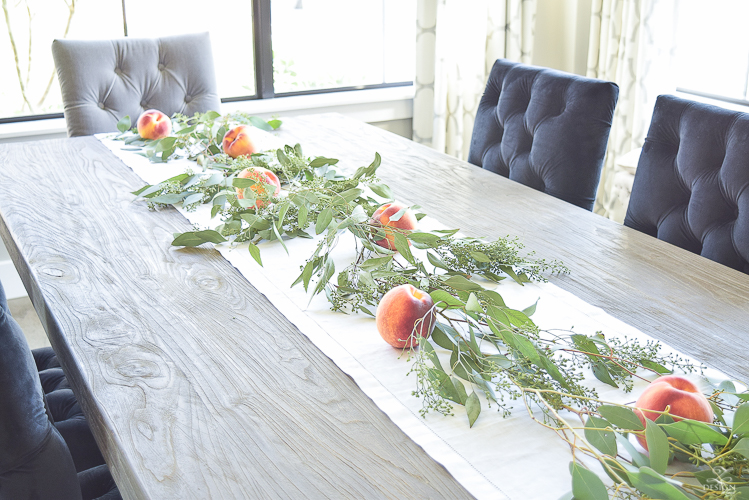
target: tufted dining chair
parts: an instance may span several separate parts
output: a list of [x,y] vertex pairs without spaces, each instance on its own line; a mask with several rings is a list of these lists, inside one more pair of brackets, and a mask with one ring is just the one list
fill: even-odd
[[39,381],[34,361],[21,329],[4,307],[0,308],[0,499],[20,499],[43,498],[68,499],[121,498],[105,464],[76,473],[76,465],[69,448],[45,407],[45,400]]
[[592,211],[619,89],[617,85],[611,82],[582,77],[564,72],[499,59],[494,64],[476,115],[468,158],[469,162],[586,209]]
[[69,136],[90,135],[96,133],[117,131],[116,125],[122,117],[129,115],[133,123],[146,109],[157,109],[170,116],[176,113],[191,115],[197,112],[219,111],[220,101],[217,91],[209,33],[200,33],[151,39],[130,38],[92,41],[76,40],[55,40],[52,45],[52,52],[60,84]]
[[669,95],[662,95],[657,98],[649,130],[639,160],[624,224],[628,226],[745,273],[749,273],[749,114],[682,99]]

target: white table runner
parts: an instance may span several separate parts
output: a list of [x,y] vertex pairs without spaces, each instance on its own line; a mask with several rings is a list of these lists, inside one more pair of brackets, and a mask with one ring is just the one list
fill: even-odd
[[[407,375],[411,365],[400,352],[384,342],[377,331],[374,319],[364,315],[349,315],[331,312],[323,294],[310,301],[301,285],[289,288],[300,272],[300,267],[314,250],[317,240],[297,238],[285,242],[290,255],[276,242],[260,243],[264,267],[259,266],[250,256],[246,245],[221,244],[216,247],[260,292],[325,354],[354,379],[360,388],[412,439],[441,464],[472,494],[480,499],[556,499],[572,488],[568,465],[571,460],[570,448],[553,432],[532,421],[521,402],[516,402],[511,418],[503,418],[494,405],[490,409],[482,395],[482,413],[473,428],[469,428],[464,408],[456,405],[453,418],[431,413],[424,419],[418,414],[423,402],[410,394],[416,387],[416,374]],[[573,329],[577,333],[591,335],[600,330],[608,337],[616,336],[652,340],[642,333],[552,284],[528,284],[521,286],[507,280],[496,288],[510,307],[523,309],[540,298],[533,320],[542,329]],[[190,168],[198,171],[199,167],[185,159],[162,164],[154,164],[130,151],[122,151],[125,143],[108,139],[102,134],[101,141],[149,184],[155,184]],[[633,394],[627,394],[597,381],[591,376],[584,383],[597,389],[602,399],[618,403],[633,402],[646,384],[636,380]],[[352,234],[346,233],[341,238],[333,254],[337,269],[342,269],[355,258]],[[179,211],[191,222],[213,228],[221,222],[209,218],[209,207],[204,206],[194,212]],[[262,149],[279,147],[276,138],[268,135],[260,145]],[[436,346],[438,352],[450,354]]]

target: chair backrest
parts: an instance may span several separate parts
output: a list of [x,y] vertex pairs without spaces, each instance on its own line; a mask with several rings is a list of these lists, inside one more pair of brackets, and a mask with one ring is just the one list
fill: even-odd
[[148,109],[157,109],[170,116],[177,112],[187,115],[211,110],[219,111],[220,100],[218,96],[209,33],[200,33],[152,39],[126,38],[122,39],[89,41],[79,40],[55,40],[51,47],[60,84],[69,136],[90,135],[96,133],[117,131],[116,124],[123,116],[130,115],[133,125],[142,112]]
[[81,489],[73,460],[66,444],[46,413],[41,386],[34,361],[21,329],[15,321],[4,309],[0,307],[0,499],[42,498],[81,499]]
[[637,167],[630,200],[624,224],[628,226],[738,270],[749,273],[749,114],[728,110],[663,94],[657,98],[651,123]]
[[619,89],[614,83],[499,59],[494,64],[476,116],[468,158],[469,162],[586,209],[592,211]]

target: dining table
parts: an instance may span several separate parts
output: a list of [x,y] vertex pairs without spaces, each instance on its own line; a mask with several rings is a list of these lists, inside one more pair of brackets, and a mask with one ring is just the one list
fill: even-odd
[[[192,224],[173,207],[151,210],[132,193],[145,183],[95,136],[0,144],[0,234],[85,414],[123,498],[472,498],[471,493],[392,421],[363,390],[210,244],[187,249],[170,246],[175,234],[192,230]],[[301,144],[305,155],[337,158],[340,170],[369,165],[377,152],[383,160],[377,174],[398,199],[407,200],[447,226],[477,238],[515,237],[539,258],[562,261],[571,272],[547,276],[552,284],[657,340],[737,380],[749,380],[749,355],[744,343],[749,333],[749,276],[511,180],[382,129],[336,113],[287,117],[273,134],[285,144]],[[558,499],[564,491],[548,495]]]

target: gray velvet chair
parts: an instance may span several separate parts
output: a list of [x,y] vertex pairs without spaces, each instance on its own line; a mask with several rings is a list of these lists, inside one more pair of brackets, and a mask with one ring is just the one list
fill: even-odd
[[116,124],[124,115],[130,115],[133,124],[144,110],[157,109],[170,116],[177,112],[187,115],[211,110],[219,111],[220,101],[217,91],[211,46],[208,32],[151,39],[126,38],[122,39],[89,41],[79,40],[55,40],[52,45],[52,52],[60,84],[69,137],[117,131]]

